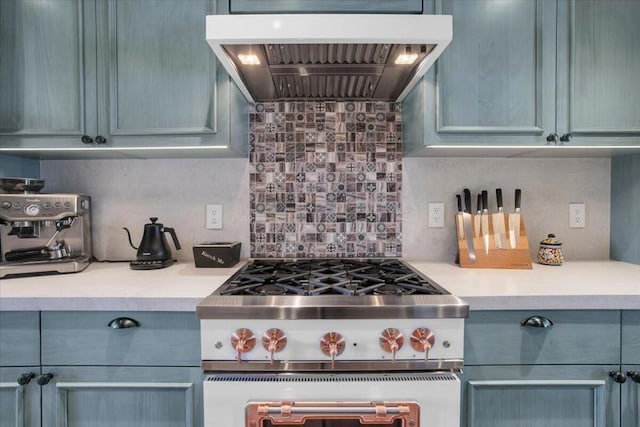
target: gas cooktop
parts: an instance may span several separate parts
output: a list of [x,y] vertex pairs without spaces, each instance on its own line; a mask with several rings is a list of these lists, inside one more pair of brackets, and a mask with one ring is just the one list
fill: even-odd
[[308,260],[255,260],[250,262],[214,293],[220,295],[253,295],[257,296],[296,295],[314,296],[321,295],[340,295],[351,296],[374,295],[440,295],[446,292],[426,277],[421,275],[401,260],[395,259],[326,259]]
[[317,259],[259,259],[251,260],[212,294],[198,304],[197,311],[199,319],[329,319],[412,318],[450,318],[467,317],[468,305],[400,259],[386,258],[357,259],[351,258]]

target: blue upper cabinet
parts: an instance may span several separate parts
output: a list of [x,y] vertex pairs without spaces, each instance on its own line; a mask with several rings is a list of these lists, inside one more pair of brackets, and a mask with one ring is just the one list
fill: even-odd
[[82,135],[97,133],[97,88],[95,58],[95,9],[93,4],[79,0],[52,0],[45,2],[37,0],[0,1],[0,105],[0,140],[2,146],[26,144],[46,147],[68,141],[80,142]]
[[260,13],[422,13],[423,7],[422,0],[378,0],[374,1],[368,0],[230,0],[230,13],[251,13],[255,14]]
[[[134,156],[148,156],[162,149],[198,155],[246,156],[247,104],[216,60],[205,39],[205,16],[218,13],[217,0],[186,0],[175,2],[104,0],[59,0],[41,1],[22,0],[1,3],[3,20],[7,19],[8,30],[20,43],[5,38],[3,22],[1,49],[20,60],[2,63],[2,84],[13,91],[8,99],[2,97],[2,147],[37,148],[85,148],[84,156],[98,156],[112,151],[122,154],[134,149]],[[29,17],[16,20],[12,15]],[[52,44],[50,29],[55,30]]]
[[570,134],[572,138],[570,144],[586,145],[604,143],[640,145],[640,43],[640,0],[616,0],[604,2],[596,0],[572,0],[559,2],[558,13],[558,34],[562,41],[558,46],[558,96],[557,127],[559,135]]
[[541,145],[640,144],[640,89],[636,76],[640,74],[640,64],[637,60],[637,47],[640,42],[640,1],[612,0],[604,4],[596,0],[436,0],[426,3],[426,13],[452,14],[454,31],[453,41],[432,69],[405,101],[405,143],[410,153],[432,145],[502,145],[506,146]]

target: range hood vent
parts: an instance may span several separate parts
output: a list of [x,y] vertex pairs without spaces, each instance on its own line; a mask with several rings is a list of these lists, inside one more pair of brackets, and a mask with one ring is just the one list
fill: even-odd
[[207,16],[207,40],[220,61],[248,101],[335,99],[401,101],[435,61],[452,39],[452,18],[445,15],[299,15],[223,15]]

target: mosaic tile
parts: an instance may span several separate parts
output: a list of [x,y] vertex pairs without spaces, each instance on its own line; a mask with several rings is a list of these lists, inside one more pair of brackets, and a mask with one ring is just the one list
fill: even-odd
[[381,102],[310,101],[306,102],[268,102],[252,105],[249,112],[250,252],[252,257],[400,257],[402,253],[401,237],[402,215],[401,187],[402,167],[402,129],[400,104]]

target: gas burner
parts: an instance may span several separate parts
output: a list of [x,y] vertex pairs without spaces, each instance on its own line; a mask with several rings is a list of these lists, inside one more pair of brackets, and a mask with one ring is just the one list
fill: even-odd
[[384,284],[374,288],[371,293],[374,295],[407,295],[415,293],[415,290],[410,289],[400,286],[393,284]]
[[288,291],[276,285],[270,284],[263,285],[259,286],[252,289],[252,291],[248,291],[248,293],[264,296],[281,295],[285,295]]
[[215,293],[222,295],[251,295],[260,296],[283,295],[317,296],[322,295],[357,296],[368,295],[439,295],[443,293],[442,289],[433,284],[428,278],[419,274],[401,260],[393,259],[307,259],[303,260],[252,260]]

